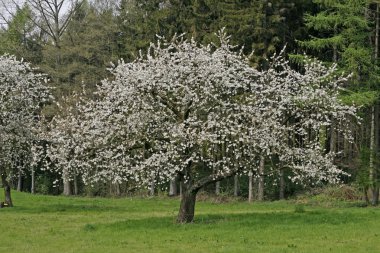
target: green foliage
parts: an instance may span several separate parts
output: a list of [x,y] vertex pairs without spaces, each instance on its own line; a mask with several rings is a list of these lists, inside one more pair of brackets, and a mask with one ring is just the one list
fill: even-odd
[[366,85],[374,79],[377,79],[378,74],[375,70],[375,63],[373,60],[373,48],[368,46],[370,42],[369,38],[371,23],[366,14],[369,3],[365,0],[346,0],[342,1],[312,1],[320,6],[319,12],[305,15],[305,25],[309,30],[310,36],[310,40],[299,41],[299,45],[310,53],[327,62],[337,62],[340,68],[347,73],[352,73],[352,78],[350,83],[362,87]]
[[340,98],[343,103],[348,105],[352,105],[368,107],[373,105],[378,101],[379,97],[379,91],[365,91],[359,92],[361,91],[356,92],[352,91],[347,91],[343,93],[342,94]]
[[242,0],[235,1],[225,0],[220,1],[210,0],[164,1],[150,0],[143,3],[136,1],[129,1],[123,0],[120,8],[119,23],[123,35],[121,40],[126,52],[125,59],[132,59],[140,49],[146,49],[150,41],[154,41],[156,34],[170,38],[175,34],[187,33],[187,37],[193,37],[197,41],[204,44],[212,42],[217,43],[216,37],[211,34],[225,27],[227,33],[232,35],[231,42],[237,45],[244,46],[244,53],[249,54],[254,50],[252,65],[265,67],[266,59],[285,45],[289,43],[289,51],[294,47],[294,38],[302,39],[303,37],[299,30],[304,10],[309,4],[305,1],[298,0],[294,1],[274,0],[276,1]]
[[372,185],[375,184],[379,184],[380,182],[380,178],[376,177],[372,180],[370,180],[369,172],[370,170],[370,160],[371,152],[375,152],[373,155],[374,159],[374,169],[375,175],[379,175],[380,173],[380,161],[378,157],[378,153],[377,153],[364,146],[361,149],[360,155],[358,158],[359,162],[357,163],[359,164],[357,173],[356,178],[356,182],[358,186],[362,189],[366,189]]
[[70,94],[74,91],[79,92],[84,85],[89,89],[93,89],[100,81],[106,77],[108,73],[107,69],[111,62],[116,62],[119,57],[117,41],[117,28],[114,15],[111,10],[98,11],[93,7],[87,4],[83,4],[75,14],[61,39],[59,49],[54,45],[45,44],[44,51],[44,63],[41,68],[50,75],[51,80],[58,89],[55,96],[59,97]]
[[351,186],[349,185],[329,185],[322,187],[316,188],[312,188],[308,191],[301,194],[296,197],[295,202],[301,205],[315,206],[338,207],[356,206],[362,203],[362,195],[361,188],[356,185]]
[[5,54],[5,53],[17,56],[19,58],[25,58],[28,62],[39,63],[41,60],[41,47],[37,40],[37,38],[34,30],[35,28],[34,24],[30,20],[29,16],[33,14],[32,13],[29,6],[26,4],[19,8],[10,20],[6,29],[0,31],[0,54]]

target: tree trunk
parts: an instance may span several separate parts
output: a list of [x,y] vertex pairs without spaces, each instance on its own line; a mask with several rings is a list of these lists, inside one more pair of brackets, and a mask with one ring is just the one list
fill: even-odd
[[265,159],[262,155],[260,158],[259,173],[258,191],[258,195],[257,198],[259,201],[263,201],[264,199],[264,179]]
[[[178,223],[188,223],[193,221],[194,217],[195,204],[196,200],[196,195],[198,191],[202,188],[206,186],[214,183],[228,177],[234,176],[234,172],[226,175],[218,175],[220,176],[210,175],[205,177],[193,183],[191,176],[187,176],[186,181],[182,183],[183,193],[182,191],[181,202],[177,220]],[[189,170],[192,166],[191,161],[188,165]],[[188,171],[185,171],[184,175],[188,175]],[[185,176],[181,176],[181,181],[183,181],[184,177]]]
[[1,175],[2,181],[2,182],[4,189],[5,199],[4,203],[9,207],[13,207],[13,205],[11,195],[11,188],[9,183],[6,179],[6,175],[4,174]]
[[195,207],[196,197],[196,193],[190,191],[186,191],[184,192],[183,192],[181,200],[180,207],[177,219],[177,223],[189,223],[193,222],[194,218]]
[[116,196],[120,196],[121,195],[120,186],[120,185],[117,181],[115,184],[115,190]]
[[178,192],[177,187],[177,177],[175,177],[171,180],[170,181],[169,189],[169,193],[168,195],[172,197],[173,196],[177,196]]
[[379,54],[379,28],[380,24],[379,15],[379,5],[380,4],[376,3],[376,9],[375,32],[375,50],[374,48],[375,60],[377,61]]
[[371,203],[374,207],[375,206],[379,204],[379,188],[380,187],[376,186],[372,189],[372,199]]
[[150,191],[149,192],[150,196],[154,196],[155,194],[155,180],[156,179],[152,178],[150,186]]
[[33,168],[32,167],[31,178],[31,193],[34,194],[35,192],[35,172]]
[[253,200],[253,173],[251,169],[248,174],[249,178],[249,187],[248,192],[249,190],[248,195],[248,202],[252,202]]
[[376,181],[376,174],[374,166],[375,151],[376,147],[375,142],[375,106],[372,106],[371,111],[371,119],[370,146],[370,150],[369,173],[370,188],[372,195],[371,205],[377,205],[378,203],[378,187]]
[[236,197],[240,195],[239,182],[239,177],[240,176],[236,175],[234,177],[234,196]]
[[77,179],[78,181],[77,175],[74,175],[74,195],[78,195],[78,184]]
[[63,182],[64,189],[63,190],[63,195],[67,196],[72,195],[72,192],[70,182],[68,179],[64,179]]
[[220,195],[220,181],[219,181],[215,183],[215,193],[216,195]]
[[18,175],[18,178],[17,191],[20,191],[18,192],[22,191],[22,180],[23,182],[22,177],[22,173],[20,168]]
[[279,199],[282,200],[285,198],[285,185],[284,170],[282,169],[280,169],[280,184],[279,195]]
[[335,123],[335,119],[333,119],[331,120],[330,133],[330,152],[336,152],[336,133],[335,129],[336,125]]
[[63,172],[62,176],[63,180],[63,195],[67,196],[72,195],[72,191],[71,186],[69,179],[68,173],[67,169],[64,169]]
[[[378,177],[377,173],[375,169],[374,161],[377,151],[377,144],[376,139],[378,139],[378,132],[375,131],[378,130],[378,117],[376,107],[374,104],[371,109],[372,109],[371,129],[370,156],[370,167],[371,187],[372,197],[371,204],[375,206],[379,204],[379,186],[377,181]],[[379,28],[380,24],[379,15],[379,5],[380,4],[376,3],[376,7],[375,36],[375,46],[374,57],[377,62],[379,55],[378,46],[379,48]]]
[[180,179],[179,184],[179,193],[182,200],[183,192],[183,179]]

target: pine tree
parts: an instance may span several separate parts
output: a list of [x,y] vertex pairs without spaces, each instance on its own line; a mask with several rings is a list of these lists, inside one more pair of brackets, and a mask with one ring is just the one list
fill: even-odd
[[[342,94],[342,99],[347,103],[352,103],[363,106],[363,111],[368,111],[362,119],[367,123],[363,125],[361,131],[366,131],[365,126],[370,126],[368,137],[358,138],[356,140],[361,148],[360,152],[365,153],[368,148],[370,153],[367,171],[367,176],[368,180],[361,180],[364,188],[371,187],[373,198],[372,203],[377,205],[378,199],[378,185],[374,158],[377,151],[376,133],[378,128],[378,113],[376,108],[379,93],[378,88],[378,83],[380,75],[378,65],[378,8],[377,3],[373,4],[365,0],[315,0],[314,2],[318,7],[316,14],[309,14],[305,16],[305,23],[312,35],[310,39],[306,41],[300,41],[299,44],[309,53],[327,62],[333,62],[338,64],[342,72],[352,73],[352,77],[345,87],[347,88]],[[330,151],[341,146],[335,134],[335,129],[330,129]],[[363,154],[359,155],[357,157],[364,157]]]
[[30,7],[26,4],[19,8],[18,8],[11,18],[7,23],[7,28],[0,32],[0,54],[5,54],[5,53],[14,55],[21,59],[22,58],[34,63],[39,63],[41,60],[41,46],[38,42],[38,38],[35,32],[35,27],[33,23],[30,19],[32,13]]

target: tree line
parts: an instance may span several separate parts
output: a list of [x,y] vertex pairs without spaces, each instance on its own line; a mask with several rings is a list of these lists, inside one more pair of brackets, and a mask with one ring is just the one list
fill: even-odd
[[[224,27],[226,33],[231,35],[230,43],[241,46],[232,50],[248,55],[253,51],[248,64],[261,72],[271,70],[270,57],[282,50],[286,46],[285,53],[293,70],[304,72],[308,57],[314,57],[323,61],[326,66],[337,65],[337,74],[350,73],[350,78],[343,82],[338,98],[348,106],[353,105],[360,106],[361,124],[352,123],[344,126],[334,117],[329,118],[331,122],[318,135],[319,143],[327,153],[336,153],[333,165],[352,176],[341,176],[346,183],[355,183],[362,189],[364,198],[373,204],[378,204],[379,188],[379,178],[377,157],[379,141],[378,73],[379,25],[379,7],[376,1],[361,0],[269,1],[248,0],[226,1],[203,0],[171,1],[149,0],[145,1],[123,0],[117,2],[102,0],[93,1],[67,0],[48,1],[31,0],[19,6],[16,2],[2,1],[2,16],[6,24],[0,32],[0,52],[22,58],[38,67],[38,71],[45,73],[56,102],[45,102],[40,113],[49,124],[63,125],[58,120],[69,115],[76,115],[75,106],[81,103],[80,97],[97,100],[101,80],[117,78],[108,69],[120,59],[130,63],[148,52],[151,44],[157,37],[171,39],[176,34],[188,39],[193,38],[197,43],[205,45],[210,43],[220,46],[220,40],[213,34]],[[120,183],[116,180],[94,183],[92,189],[84,185],[82,172],[77,175],[63,176],[57,171],[44,171],[41,164],[31,165],[26,163],[15,167],[8,176],[18,189],[53,194],[78,194],[86,192],[95,195],[118,194],[136,191],[135,185]],[[291,195],[299,187],[288,179],[292,172],[286,169],[273,169],[280,159],[257,156],[254,160],[255,173],[249,173],[245,176],[233,175],[233,179],[215,182],[205,188],[216,193],[229,190],[236,195],[243,194],[253,199],[252,188],[258,189],[255,197],[260,200],[266,198],[280,198]],[[205,148],[215,161],[222,161],[228,151],[226,145],[215,139],[215,146]],[[168,187],[173,194],[183,187],[180,178],[172,175],[174,180],[161,186],[157,185],[155,179],[149,182],[152,194],[160,187]],[[291,135],[285,142],[306,146],[305,138],[298,135]],[[348,128],[352,134],[352,141],[346,138],[345,132]],[[65,169],[77,165],[60,161]],[[34,167],[31,173],[23,171],[23,167]],[[154,148],[144,144],[146,152]],[[317,134],[309,133],[311,140]],[[57,159],[55,167],[61,163]]]

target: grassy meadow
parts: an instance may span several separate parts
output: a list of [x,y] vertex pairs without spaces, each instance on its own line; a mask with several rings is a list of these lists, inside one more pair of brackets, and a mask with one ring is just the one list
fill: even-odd
[[[280,201],[249,204],[241,201],[234,201],[226,203],[216,203],[212,201],[199,201],[196,205],[196,220],[193,224],[181,225],[174,223],[180,200],[163,197],[149,198],[121,198],[117,199],[49,196],[27,194],[13,191],[14,208],[0,208],[0,252],[25,252],[29,253],[56,252],[90,253],[101,252],[140,252],[208,252],[309,252],[340,252],[345,253],[380,252],[380,208],[366,207],[348,203],[330,206],[305,204],[301,206],[293,201]],[[4,192],[0,191],[2,197]]]

